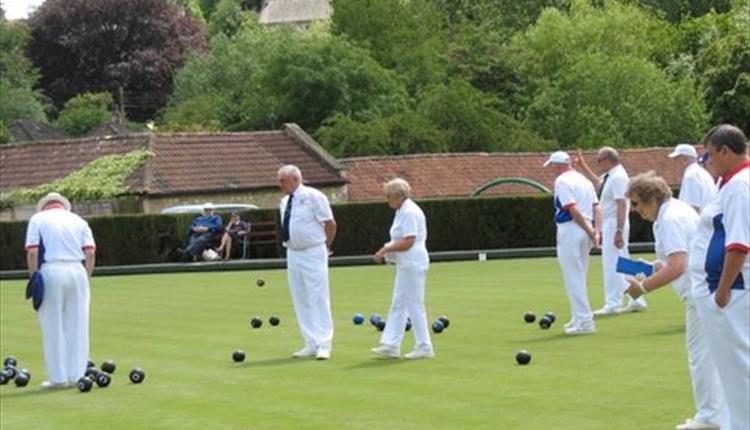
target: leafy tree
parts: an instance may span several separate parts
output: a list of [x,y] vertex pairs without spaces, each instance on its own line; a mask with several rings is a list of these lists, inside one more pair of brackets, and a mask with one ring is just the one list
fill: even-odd
[[507,51],[513,56],[519,70],[519,74],[537,80],[553,79],[560,69],[575,60],[579,55],[599,53],[606,55],[619,56],[625,55],[666,64],[670,53],[676,46],[675,30],[667,23],[652,16],[646,11],[634,5],[623,4],[613,0],[603,0],[601,7],[595,7],[590,0],[573,0],[568,14],[555,9],[547,9],[542,12],[537,22],[525,33],[514,38]]
[[111,116],[109,109],[113,103],[112,96],[108,93],[84,93],[71,99],[66,103],[57,120],[57,126],[72,136],[82,136],[95,127],[109,121]]
[[544,148],[546,143],[511,117],[499,111],[493,107],[496,103],[494,99],[463,81],[456,80],[446,84],[440,84],[423,89],[419,95],[418,111],[445,133],[449,152],[532,150]]
[[[0,19],[0,122],[5,128],[15,119],[29,119],[41,121],[46,119],[44,98],[40,92],[34,89],[40,75],[25,54],[25,50],[30,38],[29,28],[22,22],[10,22]],[[10,134],[4,134],[5,138],[0,138],[0,142],[8,141]]]
[[393,70],[405,79],[410,93],[414,94],[420,86],[443,81],[446,75],[446,58],[444,54],[445,18],[430,0],[333,0],[332,30],[334,34],[345,35],[356,43],[369,49],[374,57],[381,65]]
[[731,0],[638,0],[639,4],[663,14],[666,19],[671,22],[676,23],[687,17],[698,17],[706,14],[712,11],[723,13],[729,11],[731,7]]
[[211,35],[222,33],[228,36],[233,36],[240,28],[244,21],[250,19],[257,20],[257,14],[243,9],[241,0],[220,0],[212,14],[208,26],[208,30]]
[[555,139],[565,148],[593,148],[608,142],[617,146],[637,146],[672,145],[677,142],[694,141],[701,137],[708,122],[704,105],[694,90],[691,82],[672,82],[665,72],[646,60],[625,56],[615,57],[598,54],[583,54],[560,71],[558,79],[547,84],[538,94],[529,109],[528,121],[532,128],[546,138]]
[[[193,56],[177,76],[175,96],[169,108],[164,113],[168,128],[176,126],[183,127],[199,113],[204,114],[203,124],[208,128],[217,123],[228,129],[262,129],[275,128],[286,122],[292,121],[313,132],[326,118],[337,113],[346,114],[358,119],[370,119],[388,115],[403,110],[407,102],[403,86],[393,73],[386,70],[371,58],[368,52],[343,39],[325,34],[303,33],[286,29],[268,29],[249,26],[232,38],[220,35],[211,40],[214,48],[210,56]],[[207,102],[208,110],[194,111],[188,104],[200,110],[200,103],[195,102],[196,97]]]
[[695,77],[703,94],[705,102],[711,114],[712,124],[733,123],[740,127],[746,132],[750,132],[750,48],[750,31],[750,5],[739,3],[727,14],[710,13],[698,18],[686,20],[681,23],[681,50],[669,68],[674,74],[676,70]]
[[330,152],[337,157],[346,157],[376,155],[396,155],[414,153],[436,153],[447,152],[448,148],[445,134],[427,119],[415,112],[409,111],[366,122],[357,121],[345,115],[338,114],[326,121],[316,134],[316,139]]
[[148,119],[165,104],[172,91],[174,74],[189,52],[206,50],[206,37],[199,23],[167,0],[48,0],[29,18],[32,40],[29,51],[34,62],[42,72],[41,87],[58,107],[73,96],[80,93],[105,91],[115,93],[121,86],[125,92],[126,110],[129,116],[138,120]]

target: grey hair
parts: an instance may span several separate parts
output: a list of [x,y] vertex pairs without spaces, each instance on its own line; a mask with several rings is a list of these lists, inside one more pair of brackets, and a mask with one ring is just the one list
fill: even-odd
[[603,146],[598,152],[609,160],[615,162],[619,162],[619,153],[613,148],[609,146]]
[[278,171],[277,175],[279,178],[286,177],[293,177],[299,180],[300,184],[302,181],[302,174],[300,170],[297,166],[289,164],[290,165],[285,165],[281,167]]
[[656,202],[659,206],[672,197],[672,192],[665,179],[652,170],[638,174],[630,179],[627,195],[630,199],[633,195],[638,196],[639,200],[645,203]]
[[402,196],[406,198],[410,198],[411,192],[411,187],[407,181],[398,177],[383,184],[384,193],[388,196]]

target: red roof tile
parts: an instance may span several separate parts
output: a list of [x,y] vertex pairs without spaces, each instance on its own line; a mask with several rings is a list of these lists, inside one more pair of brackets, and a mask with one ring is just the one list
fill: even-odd
[[146,148],[155,154],[144,167],[133,174],[127,182],[132,192],[156,195],[235,190],[244,190],[277,187],[276,172],[283,164],[294,164],[301,168],[307,182],[314,185],[333,185],[346,183],[340,172],[341,166],[295,125],[287,123],[282,130],[258,132],[218,133],[140,134],[103,138],[93,138],[26,144],[13,144],[0,147],[0,190],[37,186],[65,176],[103,155],[126,153],[138,148]]
[[[462,153],[458,154],[433,154],[352,158],[340,160],[347,170],[349,201],[369,201],[382,199],[382,183],[397,176],[407,180],[412,187],[414,198],[466,197],[479,187],[492,179],[514,177],[532,179],[552,190],[555,177],[552,171],[541,167],[548,157],[549,153]],[[620,150],[621,162],[631,176],[644,171],[655,170],[672,185],[679,185],[682,177],[677,162],[666,158],[673,148],[647,148]],[[484,195],[535,193],[540,192],[531,186],[520,184],[504,184],[485,191]],[[584,155],[589,166],[595,169],[595,159],[597,151],[585,151]]]

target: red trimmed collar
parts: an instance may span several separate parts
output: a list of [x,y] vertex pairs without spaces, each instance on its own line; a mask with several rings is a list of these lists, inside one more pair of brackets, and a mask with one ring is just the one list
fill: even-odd
[[728,183],[730,179],[741,171],[745,169],[750,168],[750,160],[748,160],[742,163],[733,170],[729,172],[721,177],[721,182],[720,187],[722,187],[727,183]]
[[51,202],[46,205],[42,208],[42,210],[57,209],[65,209],[64,205],[61,203],[54,201],[56,202]]

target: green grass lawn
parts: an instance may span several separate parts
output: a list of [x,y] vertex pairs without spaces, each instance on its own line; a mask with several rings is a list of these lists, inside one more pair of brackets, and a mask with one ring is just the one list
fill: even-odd
[[[110,358],[118,364],[111,387],[81,394],[75,389],[47,392],[38,387],[45,378],[39,328],[30,304],[23,300],[24,281],[3,281],[0,287],[0,356],[14,355],[33,375],[27,388],[0,386],[0,429],[229,429],[233,430],[330,429],[670,429],[694,413],[684,345],[684,308],[669,288],[650,295],[648,311],[598,320],[596,335],[570,338],[561,333],[570,313],[555,258],[433,264],[429,274],[426,298],[429,319],[445,314],[451,318],[450,329],[433,337],[437,358],[417,361],[379,359],[369,355],[369,349],[378,345],[379,333],[368,325],[356,326],[351,323],[352,314],[387,313],[395,268],[388,266],[347,267],[331,269],[331,292],[335,330],[333,354],[330,362],[291,358],[291,352],[301,347],[283,270],[100,277],[92,279],[91,356],[97,363]],[[525,310],[556,312],[558,320],[548,332],[522,321]],[[600,307],[602,300],[600,259],[593,257],[589,288],[592,307]],[[127,380],[128,369],[138,366],[148,373],[144,384],[134,385]],[[527,349],[534,355],[530,366],[517,366],[513,357],[518,349]],[[230,354],[238,348],[248,353],[245,363],[232,363]],[[262,329],[250,329],[249,320],[256,313],[266,320]],[[282,318],[281,326],[271,328],[266,321],[274,313]],[[411,351],[413,336],[408,332],[401,353]],[[255,286],[255,278],[262,276],[268,281],[263,289]]]

